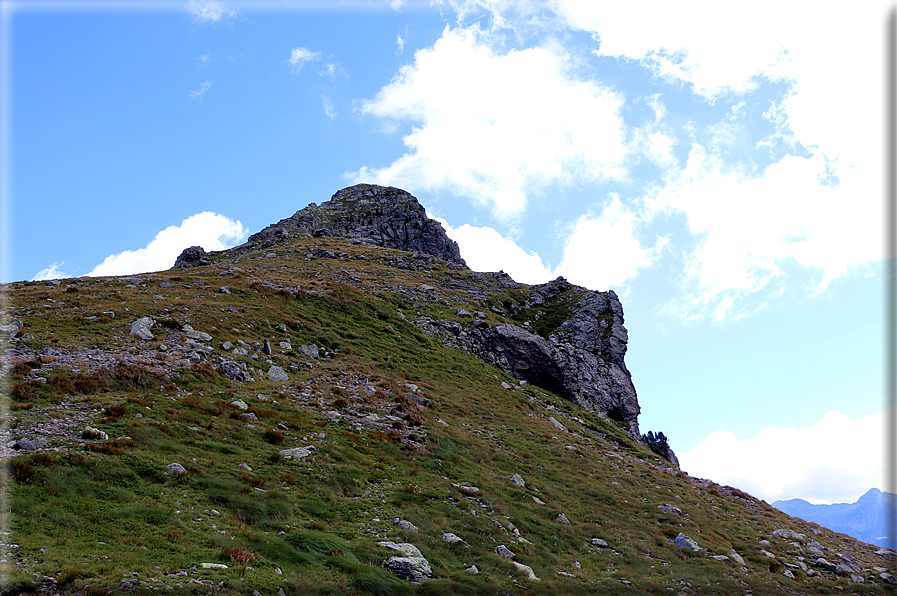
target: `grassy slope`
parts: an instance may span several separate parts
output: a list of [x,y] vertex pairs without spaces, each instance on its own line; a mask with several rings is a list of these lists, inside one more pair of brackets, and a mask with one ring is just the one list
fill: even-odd
[[[445,289],[433,303],[412,294],[421,283],[441,288],[452,276],[469,275],[437,267],[431,272],[398,271],[387,266],[391,251],[321,239],[297,241],[262,252],[216,254],[210,267],[145,275],[136,288],[120,277],[84,280],[71,291],[41,283],[12,283],[10,296],[34,350],[51,345],[64,353],[94,346],[125,360],[173,343],[179,323],[210,333],[218,353],[224,341],[315,343],[333,354],[307,365],[298,354],[274,350],[273,364],[304,363],[288,382],[231,382],[201,366],[171,379],[136,377],[129,367],[105,378],[43,368],[48,384],[15,391],[4,419],[18,429],[78,408],[96,415],[91,424],[108,433],[112,441],[68,441],[68,450],[18,456],[3,468],[11,542],[21,545],[3,569],[7,590],[34,588],[45,576],[78,593],[104,593],[123,579],[141,579],[137,590],[168,586],[176,592],[193,588],[227,594],[265,593],[480,594],[581,594],[624,589],[639,594],[828,593],[886,594],[884,587],[850,584],[843,578],[783,577],[781,561],[795,561],[796,547],[770,535],[776,527],[806,532],[811,527],[751,498],[729,497],[686,476],[661,470],[657,458],[612,423],[537,388],[521,386],[471,356],[445,348],[424,336],[398,312],[452,318],[456,308],[487,309]],[[435,578],[416,587],[395,578],[380,565],[391,554],[376,541],[414,542],[431,564]],[[867,566],[883,564],[870,547],[825,530],[825,537],[810,535],[835,553],[848,545]],[[168,322],[148,343],[128,337],[128,323],[145,314]],[[533,583],[492,550],[505,544],[542,579]],[[318,453],[300,462],[277,457],[279,449],[314,444]],[[680,532],[690,535],[706,550],[694,555],[670,543]],[[745,558],[747,569],[705,558],[704,554],[728,554],[733,548]],[[358,258],[306,260],[310,246],[322,247]],[[433,405],[423,410],[404,396],[412,382]],[[357,413],[376,413],[386,424],[352,424]],[[241,398],[259,420],[249,423],[230,402]],[[470,547],[455,548],[440,538],[447,530],[461,536]],[[420,528],[418,533],[397,530],[393,518],[407,519]],[[183,463],[188,474],[165,476],[165,464]],[[681,517],[660,512],[661,503],[674,503],[686,513]],[[550,415],[562,421],[572,433],[563,433],[547,421]],[[770,540],[775,560],[760,553],[763,538]],[[227,570],[192,568],[204,562],[227,564]],[[264,282],[304,288],[291,295]],[[521,489],[507,479],[517,472],[528,482]],[[479,487],[475,496],[459,489],[453,483]],[[322,414],[336,410],[344,417],[333,423]],[[611,548],[592,547],[591,538],[605,539]],[[260,360],[228,355],[258,368]],[[234,265],[239,277],[217,276]],[[489,311],[490,323],[506,321]],[[13,375],[12,390],[24,379]],[[475,563],[480,574],[464,572]],[[232,294],[215,292],[225,284]],[[571,524],[555,520],[561,512]]]

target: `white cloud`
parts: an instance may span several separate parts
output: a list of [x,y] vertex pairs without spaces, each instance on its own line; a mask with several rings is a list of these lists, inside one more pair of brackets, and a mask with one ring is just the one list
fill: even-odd
[[204,66],[209,64],[214,61],[210,56],[209,54],[202,54],[199,59],[200,61]]
[[481,32],[475,27],[464,29],[446,29],[432,48],[416,52],[414,64],[403,66],[397,76],[372,99],[362,103],[362,113],[383,119],[388,123],[406,122],[414,125],[403,140],[409,151],[386,168],[363,168],[346,176],[352,179],[424,189],[445,189],[490,206],[499,218],[517,217],[525,208],[530,193],[548,185],[625,178],[626,149],[621,114],[622,96],[594,82],[578,80],[569,76],[569,56],[553,49],[535,48],[496,53],[480,40]]
[[195,20],[202,22],[217,22],[223,19],[236,17],[238,11],[226,7],[223,3],[212,0],[191,0],[188,5],[188,10]]
[[291,55],[288,61],[291,66],[291,73],[298,74],[306,63],[320,57],[320,52],[313,52],[306,48],[298,47],[291,50]]
[[191,100],[202,100],[204,94],[208,91],[212,84],[212,81],[204,81],[199,88],[192,90],[188,93],[188,98]]
[[327,118],[332,121],[336,117],[337,113],[331,100],[327,96],[322,94],[321,97],[322,102]]
[[48,267],[39,271],[30,281],[40,281],[56,279],[62,279],[72,277],[67,273],[64,272],[59,269],[65,262],[55,262]]
[[185,248],[196,245],[201,246],[207,251],[223,250],[235,245],[247,236],[248,230],[239,222],[222,215],[211,212],[202,212],[186,218],[179,226],[170,226],[159,232],[156,236],[146,247],[110,255],[86,275],[91,276],[107,276],[124,275],[165,270],[172,267],[177,257]]
[[401,8],[406,4],[406,0],[390,0],[389,4],[392,9],[396,11],[400,11]]
[[566,241],[562,260],[555,271],[572,282],[596,290],[605,290],[611,287],[618,287],[636,276],[638,270],[651,265],[660,254],[667,242],[666,238],[658,237],[652,248],[643,248],[635,237],[636,228],[641,224],[638,215],[623,204],[615,194],[599,216],[583,215],[574,223],[572,232]]
[[855,165],[851,171],[841,171],[840,184],[832,186],[819,182],[827,167],[825,157],[816,151],[811,157],[786,156],[753,178],[745,174],[740,165],[728,165],[701,145],[693,144],[685,167],[670,171],[663,187],[649,204],[658,211],[680,212],[686,214],[689,230],[700,238],[699,245],[686,259],[685,281],[696,285],[686,309],[712,307],[723,317],[727,309],[718,310],[719,301],[759,291],[782,275],[782,266],[789,260],[820,272],[817,292],[823,290],[833,280],[846,274],[849,270],[882,256],[883,241],[877,180],[871,179],[871,168]]
[[618,288],[637,274],[638,270],[651,265],[660,254],[667,242],[667,238],[657,238],[653,247],[643,248],[633,236],[639,222],[632,210],[623,205],[617,196],[613,196],[611,201],[598,216],[582,216],[572,225],[564,247],[562,261],[554,270],[535,252],[527,252],[515,242],[489,227],[478,227],[466,224],[454,229],[444,219],[438,219],[446,229],[448,236],[458,242],[462,256],[470,268],[476,271],[504,271],[517,281],[530,284],[543,283],[562,275],[572,282],[596,290],[604,291],[612,287]]
[[403,52],[404,48],[404,41],[401,35],[397,35],[397,39],[396,43],[397,47],[397,54],[401,54]]
[[817,423],[803,428],[781,428],[770,426],[755,436],[739,441],[731,431],[718,430],[701,441],[693,451],[678,454],[682,469],[694,476],[708,478],[718,483],[733,486],[769,502],[797,498],[816,503],[853,502],[870,488],[884,488],[884,434],[886,418],[884,413],[876,413],[853,420],[837,411],[831,411]]
[[446,230],[447,235],[459,244],[461,255],[472,270],[486,272],[505,271],[516,281],[531,284],[545,283],[554,277],[549,266],[545,265],[539,255],[534,252],[527,253],[512,240],[504,238],[499,232],[489,227],[478,227],[466,224],[454,229],[444,219],[436,218]]

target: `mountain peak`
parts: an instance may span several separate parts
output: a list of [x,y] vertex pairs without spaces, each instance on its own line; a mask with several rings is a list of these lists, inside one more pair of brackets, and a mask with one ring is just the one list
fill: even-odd
[[345,237],[357,242],[429,255],[466,268],[457,243],[449,238],[440,223],[427,217],[425,209],[414,196],[402,189],[368,184],[359,184],[336,191],[330,200],[319,205],[312,203],[292,216],[267,227],[249,238],[248,245],[262,248],[272,246],[283,240],[300,235]]

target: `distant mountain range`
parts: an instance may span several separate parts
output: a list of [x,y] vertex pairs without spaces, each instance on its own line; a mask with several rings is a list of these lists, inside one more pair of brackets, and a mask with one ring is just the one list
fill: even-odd
[[821,525],[837,532],[846,534],[868,543],[890,548],[894,548],[897,537],[889,535],[887,510],[897,511],[897,495],[880,491],[874,487],[860,497],[856,503],[841,503],[826,505],[815,505],[801,499],[780,500],[773,502],[772,506],[790,515]]

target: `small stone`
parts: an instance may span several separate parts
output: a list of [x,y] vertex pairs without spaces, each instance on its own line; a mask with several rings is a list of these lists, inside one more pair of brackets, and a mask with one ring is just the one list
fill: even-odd
[[532,497],[534,501],[535,502],[540,505],[545,505],[547,504],[538,497],[534,496]]
[[458,309],[456,312],[456,316],[466,318],[470,318],[472,317],[471,313],[466,310],[462,308],[463,309]]
[[610,547],[609,543],[602,539],[598,538],[593,538],[590,540],[590,544],[594,546],[598,546],[600,548],[608,548]]
[[513,561],[512,563],[518,570],[522,571],[527,574],[527,579],[531,581],[541,581],[535,574],[532,568],[526,565]]
[[789,569],[785,569],[783,572],[783,576],[787,577],[790,579],[794,579],[795,576],[794,576],[793,572]]
[[233,405],[242,410],[247,410],[249,406],[246,402],[240,399],[232,402],[231,401],[231,405]]
[[733,549],[731,549],[729,554],[730,558],[740,565],[745,567],[745,563],[743,558]]
[[504,545],[499,545],[494,549],[497,554],[505,558],[512,559],[515,557],[515,554],[511,551]]
[[722,562],[731,562],[730,558],[728,556],[724,555],[711,555],[710,558],[717,561]]
[[564,513],[560,513],[555,519],[555,521],[566,524],[570,524],[571,523],[567,517]]
[[237,465],[237,467],[249,472],[252,472],[252,467],[245,463],[241,463]]
[[893,575],[889,573],[885,572],[880,572],[879,576],[884,582],[893,585],[897,585],[897,578]]
[[570,433],[566,426],[553,417],[549,417],[547,420],[559,430],[566,433]]
[[301,345],[296,348],[297,353],[298,352],[306,358],[314,360],[319,358],[319,349],[317,345],[313,344],[308,344],[306,345]]
[[400,578],[409,580],[415,582],[421,582],[427,580],[432,576],[432,571],[428,561],[422,556],[414,557],[390,557],[384,564],[390,571]]
[[693,539],[681,533],[680,532],[674,540],[677,547],[695,552],[702,550]]
[[467,547],[468,545],[465,541],[453,533],[449,532],[442,533],[442,539],[450,544],[452,544],[461,547]]
[[275,574],[278,575],[282,575],[283,572],[282,571],[280,567],[276,567],[275,570]]
[[510,477],[509,478],[510,481],[516,485],[520,487],[525,487],[525,482],[522,477],[518,474],[515,473],[515,474]]
[[230,289],[226,286],[221,286],[217,291],[217,293],[226,294],[230,294],[232,293]]
[[187,471],[181,464],[177,463],[171,463],[166,466],[166,475],[178,475],[187,473]]
[[400,530],[405,530],[417,533],[419,532],[419,528],[409,521],[405,520],[398,520],[397,525]]
[[286,449],[279,452],[283,457],[290,459],[302,459],[309,456],[312,452],[308,448],[296,447],[297,448]]
[[479,572],[478,567],[477,569],[476,565],[472,565],[464,570],[467,572],[473,574],[478,574]]
[[93,427],[88,426],[82,431],[81,436],[82,438],[90,440],[99,440],[106,441],[109,439],[108,434],[100,430]]
[[666,503],[657,507],[665,513],[670,514],[677,515],[681,516],[683,513],[681,509],[671,504]]
[[227,565],[216,563],[200,563],[200,567],[204,569],[228,569]]

